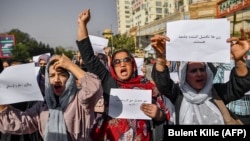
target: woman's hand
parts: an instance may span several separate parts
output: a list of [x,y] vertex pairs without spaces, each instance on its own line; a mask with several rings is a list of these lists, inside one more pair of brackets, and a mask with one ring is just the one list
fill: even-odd
[[248,52],[250,48],[250,39],[248,39],[250,36],[250,31],[246,32],[242,29],[239,31],[241,32],[241,36],[240,38],[238,37],[231,37],[226,41],[231,43],[231,53],[233,56],[235,60],[236,61],[244,59]]
[[156,58],[161,58],[165,59],[166,47],[166,41],[170,41],[171,40],[167,37],[163,35],[155,35],[149,40],[151,41],[151,45],[154,49],[156,52]]
[[245,76],[248,72],[248,70],[245,62],[246,56],[249,51],[250,47],[249,38],[248,40],[243,29],[241,31],[241,38],[235,37],[230,38],[226,41],[231,43],[231,53],[235,62],[236,74],[239,76]]
[[63,54],[61,55],[53,55],[50,60],[50,61],[57,60],[57,61],[54,65],[53,67],[56,69],[58,68],[62,68],[68,70],[70,70],[72,65],[73,64],[74,64],[68,57]]
[[103,49],[105,53],[107,56],[110,55],[111,55],[111,48],[109,47],[104,47]]
[[149,104],[143,103],[140,108],[141,108],[141,109],[144,113],[146,115],[153,119],[158,120],[156,121],[160,121],[164,119],[164,115],[162,111],[161,112],[160,108],[158,108],[156,104]]
[[89,21],[91,17],[90,13],[90,9],[86,9],[84,10],[79,14],[78,19],[78,24],[80,24],[87,25],[87,24]]
[[0,105],[0,111],[3,111],[7,106],[8,105]]
[[77,39],[79,41],[80,41],[88,37],[88,33],[87,24],[90,20],[91,18],[90,9],[85,9],[87,10],[83,10],[79,15],[77,20],[78,24]]

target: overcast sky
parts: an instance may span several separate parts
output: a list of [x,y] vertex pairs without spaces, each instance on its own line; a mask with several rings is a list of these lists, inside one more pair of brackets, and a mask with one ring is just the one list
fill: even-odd
[[0,0],[0,33],[7,32],[14,28],[19,30],[30,35],[30,37],[34,38],[38,41],[40,41],[53,47],[59,46],[68,47],[76,47],[77,23],[77,19],[78,15],[81,11],[85,9],[90,8],[91,12],[91,19],[88,25],[89,34],[97,36],[102,36],[103,31],[107,28],[112,28],[113,33],[117,33],[117,23],[116,4],[116,0]]

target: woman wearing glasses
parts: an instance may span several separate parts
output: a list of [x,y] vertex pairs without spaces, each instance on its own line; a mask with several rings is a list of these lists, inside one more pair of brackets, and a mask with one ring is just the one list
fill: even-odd
[[[141,141],[158,140],[163,140],[163,134],[158,134],[153,136],[151,131],[152,125],[162,124],[170,119],[170,113],[174,110],[169,108],[166,103],[170,104],[170,101],[163,101],[157,90],[155,85],[146,79],[142,76],[137,76],[137,70],[136,63],[132,55],[126,50],[121,50],[117,51],[112,54],[110,69],[109,71],[106,69],[97,56],[95,56],[88,35],[87,24],[90,19],[90,10],[88,9],[80,13],[78,20],[78,35],[77,44],[82,57],[88,70],[88,71],[98,75],[102,82],[104,93],[104,98],[106,103],[109,103],[109,96],[111,88],[141,89],[147,89],[152,90],[153,100],[152,104],[142,104],[141,109],[144,113],[146,115],[152,118],[152,120],[126,119],[118,119],[109,117],[108,115],[104,113],[102,118],[97,122],[96,128],[94,128],[93,136],[94,140],[130,141],[135,140]],[[156,67],[163,70],[165,66],[160,66]],[[107,108],[109,104],[105,104],[105,108]]]

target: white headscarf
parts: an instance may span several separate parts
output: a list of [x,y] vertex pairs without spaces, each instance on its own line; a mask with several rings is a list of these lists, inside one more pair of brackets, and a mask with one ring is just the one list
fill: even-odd
[[193,124],[197,125],[212,124],[224,124],[224,121],[221,113],[217,106],[210,101],[212,98],[213,74],[208,65],[205,63],[206,67],[207,79],[207,81],[205,85],[202,89],[202,90],[197,93],[197,91],[192,88],[186,81],[186,74],[187,66],[188,62],[181,62],[181,64],[179,68],[179,76],[180,81],[179,85],[181,90],[183,94],[183,98],[180,109],[179,123],[182,124]]

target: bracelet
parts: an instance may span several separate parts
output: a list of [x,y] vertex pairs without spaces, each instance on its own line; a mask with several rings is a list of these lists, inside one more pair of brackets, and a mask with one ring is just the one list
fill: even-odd
[[162,113],[161,121],[166,120],[166,121],[170,121],[170,116],[171,118],[169,110],[167,108],[166,110],[162,109],[160,110]]

